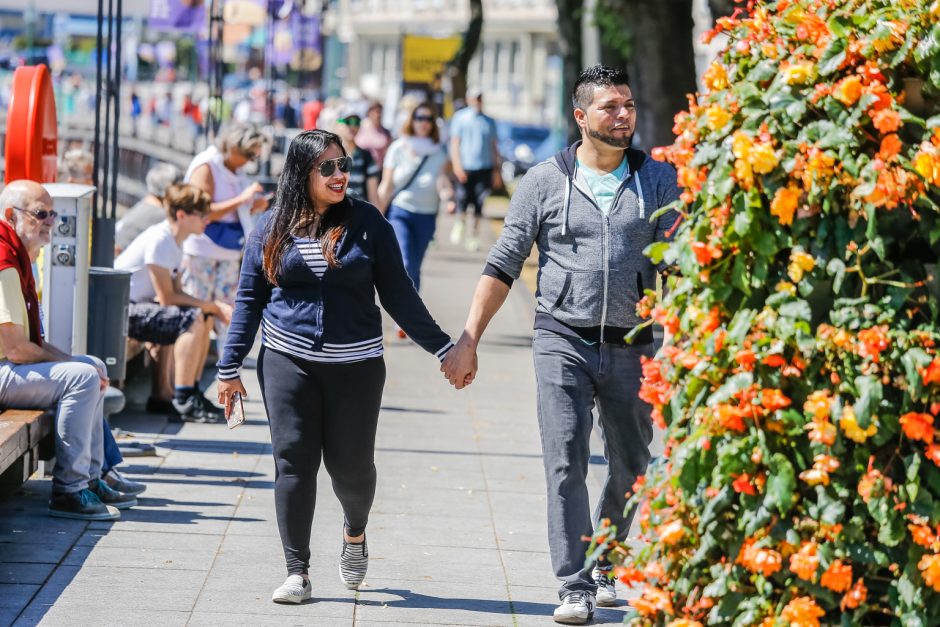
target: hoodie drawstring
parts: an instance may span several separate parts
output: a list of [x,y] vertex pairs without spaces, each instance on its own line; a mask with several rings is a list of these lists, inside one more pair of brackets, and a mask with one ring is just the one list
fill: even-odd
[[642,188],[638,172],[634,174],[637,191],[638,200],[639,208],[639,215],[640,219],[645,218],[645,205]]
[[565,192],[563,206],[563,221],[561,235],[565,236],[567,232],[567,227],[569,210],[572,181],[571,177],[567,177],[567,183],[565,188]]

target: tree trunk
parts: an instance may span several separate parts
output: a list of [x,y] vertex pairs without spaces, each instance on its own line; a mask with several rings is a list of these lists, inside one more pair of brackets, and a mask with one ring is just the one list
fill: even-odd
[[638,109],[638,147],[649,150],[653,147],[672,144],[674,140],[672,129],[675,114],[687,108],[687,94],[696,92],[696,74],[694,65],[692,0],[624,0],[624,19],[634,34],[632,52],[627,68],[631,87]]
[[463,35],[461,45],[454,57],[448,64],[451,82],[452,100],[465,99],[467,86],[467,75],[470,63],[478,47],[482,35],[483,15],[482,0],[469,0],[470,10],[470,19],[467,29]]
[[583,0],[557,0],[559,33],[559,43],[563,61],[562,88],[562,116],[565,126],[565,132],[570,142],[580,137],[580,132],[574,120],[572,103],[570,95],[574,85],[582,69],[582,24]]
[[729,16],[733,13],[735,9],[741,7],[740,3],[736,8],[734,0],[708,0],[708,3],[713,19],[725,16]]

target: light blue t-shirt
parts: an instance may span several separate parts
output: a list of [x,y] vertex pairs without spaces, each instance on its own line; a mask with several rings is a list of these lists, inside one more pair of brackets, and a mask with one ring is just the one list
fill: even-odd
[[576,160],[576,166],[590,189],[598,206],[605,215],[609,213],[610,208],[623,180],[628,173],[628,163],[625,155],[623,160],[616,169],[608,173],[603,173],[595,171]]
[[480,170],[494,167],[493,154],[493,144],[497,136],[495,120],[471,107],[467,107],[455,113],[450,123],[450,136],[460,138],[459,153],[462,166],[464,170]]

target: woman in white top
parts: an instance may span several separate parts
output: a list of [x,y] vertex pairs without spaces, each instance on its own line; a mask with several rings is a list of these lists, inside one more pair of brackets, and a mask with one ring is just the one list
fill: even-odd
[[[181,281],[182,290],[196,299],[234,304],[243,247],[253,227],[253,214],[267,209],[268,199],[261,196],[263,190],[258,183],[252,183],[240,172],[247,164],[259,160],[267,139],[253,124],[234,124],[222,134],[219,146],[211,146],[195,156],[188,169],[184,180],[208,193],[212,199],[208,224],[203,234],[190,237],[184,242]],[[215,329],[219,344],[224,344],[227,326],[217,319]]]
[[450,163],[446,148],[441,142],[435,105],[426,102],[416,106],[401,129],[401,136],[389,146],[385,158],[382,180],[379,189],[380,203],[387,208],[386,217],[393,226],[404,260],[406,270],[416,288],[420,289],[420,269],[426,250],[434,235],[437,215],[442,198],[448,202],[453,202],[453,189],[448,175]]

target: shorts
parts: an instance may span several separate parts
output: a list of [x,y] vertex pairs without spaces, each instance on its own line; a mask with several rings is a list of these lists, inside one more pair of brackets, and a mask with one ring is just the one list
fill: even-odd
[[482,215],[484,202],[492,190],[493,168],[486,169],[466,171],[467,179],[466,183],[457,182],[455,188],[458,213],[466,213],[471,205],[473,205],[473,214],[477,216]]
[[174,344],[178,338],[190,328],[196,319],[202,312],[200,308],[185,306],[163,306],[156,303],[130,303],[129,308],[129,324],[128,337],[143,342],[148,342],[162,346]]

